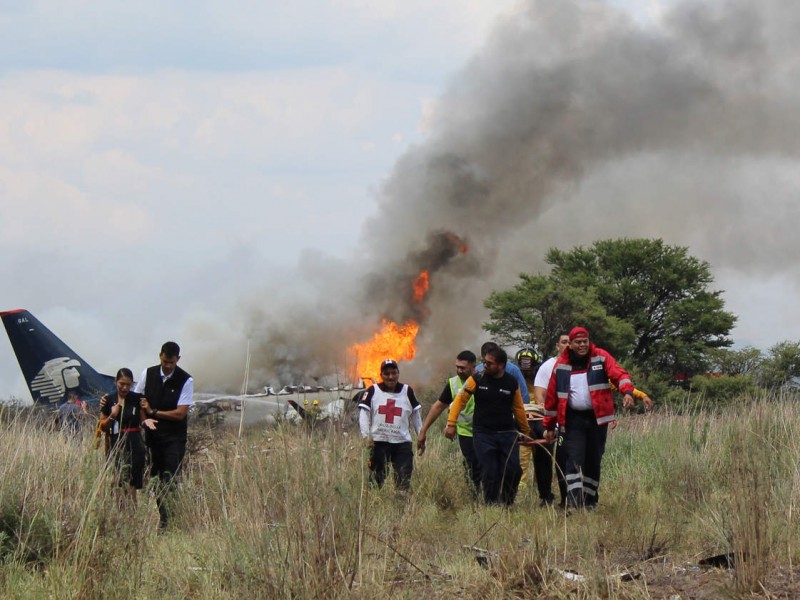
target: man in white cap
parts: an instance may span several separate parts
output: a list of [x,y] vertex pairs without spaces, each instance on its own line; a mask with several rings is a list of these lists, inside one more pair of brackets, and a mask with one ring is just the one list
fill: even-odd
[[413,470],[413,451],[410,427],[418,434],[422,426],[421,408],[411,387],[399,382],[399,366],[394,359],[386,359],[381,364],[381,382],[372,385],[362,396],[359,403],[359,425],[362,438],[367,442],[371,450],[369,464],[372,479],[379,487],[383,485],[390,462],[393,468],[396,487],[402,491],[408,491]]

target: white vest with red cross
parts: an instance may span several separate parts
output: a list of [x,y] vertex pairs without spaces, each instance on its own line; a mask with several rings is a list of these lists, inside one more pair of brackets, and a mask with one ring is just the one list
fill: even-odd
[[410,418],[414,409],[408,396],[408,386],[404,384],[394,392],[383,392],[376,383],[370,405],[371,420],[370,429],[372,440],[393,443],[411,442],[412,440],[409,428]]

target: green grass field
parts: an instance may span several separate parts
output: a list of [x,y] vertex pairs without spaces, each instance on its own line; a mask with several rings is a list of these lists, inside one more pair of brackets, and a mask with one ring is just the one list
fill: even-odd
[[[135,508],[121,506],[101,452],[94,449],[90,431],[80,443],[51,432],[41,422],[9,409],[2,415],[0,507],[0,588],[3,598],[412,598],[699,598],[800,597],[798,500],[800,493],[800,405],[764,398],[717,412],[677,415],[664,412],[623,418],[609,437],[598,512],[567,514],[554,508],[539,508],[533,485],[521,493],[513,510],[481,506],[469,494],[456,445],[432,431],[425,457],[417,457],[411,493],[399,496],[390,485],[379,491],[368,487],[364,452],[355,428],[321,427],[312,432],[287,424],[267,431],[252,428],[239,440],[233,432],[195,428],[172,529],[160,534],[154,499],[144,490]],[[733,552],[735,569],[700,567],[704,558]]]

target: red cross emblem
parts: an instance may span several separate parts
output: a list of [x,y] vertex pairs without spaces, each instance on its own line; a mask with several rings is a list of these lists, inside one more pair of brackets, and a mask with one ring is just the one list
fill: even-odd
[[386,404],[379,407],[377,412],[385,416],[385,421],[389,424],[394,424],[394,418],[401,416],[403,412],[402,408],[395,406],[396,400],[394,399],[389,399]]

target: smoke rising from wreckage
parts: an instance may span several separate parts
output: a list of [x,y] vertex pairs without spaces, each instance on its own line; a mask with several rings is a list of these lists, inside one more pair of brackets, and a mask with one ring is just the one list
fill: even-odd
[[[330,373],[354,375],[357,368],[346,349],[370,339],[387,319],[400,324],[412,318],[419,323],[414,360],[402,365],[404,378],[428,382],[446,370],[454,349],[476,346],[485,312],[482,302],[491,290],[512,283],[520,270],[535,271],[549,246],[566,247],[620,235],[664,238],[668,243],[684,245],[735,280],[742,276],[798,280],[795,264],[779,259],[800,253],[793,219],[800,148],[800,125],[795,117],[800,94],[797,60],[800,5],[779,0],[671,2],[657,22],[640,23],[607,3],[570,0],[531,0],[498,26],[481,51],[455,77],[426,120],[427,140],[406,150],[377,192],[375,214],[365,222],[359,254],[341,262],[318,253],[302,258],[309,281],[323,281],[313,299],[293,298],[276,311],[261,294],[243,309],[248,314],[237,343],[252,340],[257,385],[318,381]],[[200,361],[216,386],[222,388],[237,379],[240,364],[231,359],[221,368],[218,347],[209,347]],[[413,304],[412,281],[427,270],[429,290],[423,303]],[[742,244],[743,231],[759,243]]]
[[[791,220],[773,218],[785,212],[800,184],[793,175],[800,155],[800,127],[794,113],[800,99],[797,57],[800,46],[795,30],[800,20],[800,5],[778,1],[672,2],[657,23],[636,23],[630,16],[604,3],[542,0],[524,3],[515,18],[502,22],[484,48],[454,80],[435,107],[427,141],[409,149],[398,161],[378,195],[378,209],[364,226],[360,285],[326,320],[314,316],[329,305],[330,290],[320,288],[320,300],[278,317],[280,325],[260,324],[260,349],[266,365],[272,350],[320,339],[322,343],[302,355],[289,352],[280,366],[300,378],[310,364],[341,364],[341,340],[367,341],[387,320],[401,324],[413,319],[420,325],[414,362],[402,368],[422,378],[442,371],[441,362],[457,348],[475,346],[486,314],[481,303],[491,290],[511,283],[521,270],[536,271],[549,246],[570,247],[612,237],[655,237],[687,247],[719,269],[743,276],[785,274],[798,268],[773,258],[800,253]],[[411,281],[427,270],[430,290],[423,303],[412,303]],[[744,230],[764,242],[744,246],[740,234]],[[470,246],[467,253],[457,251],[462,242]]]

